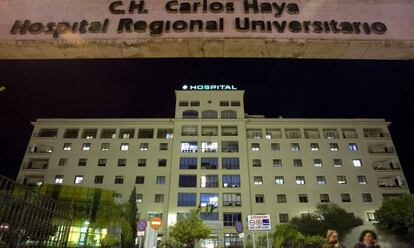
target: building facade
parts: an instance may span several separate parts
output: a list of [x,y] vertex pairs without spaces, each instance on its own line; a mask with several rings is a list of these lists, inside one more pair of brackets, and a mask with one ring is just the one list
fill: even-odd
[[18,181],[26,185],[47,184],[75,185],[113,190],[119,201],[126,201],[133,187],[137,189],[139,216],[142,220],[160,215],[164,223],[160,233],[164,236],[168,231],[167,227],[188,214],[191,209],[201,208],[201,216],[213,230],[211,239],[205,241],[203,247],[229,247],[239,242],[234,226],[235,222],[240,221],[247,227],[247,216],[251,214],[270,214],[272,225],[287,222],[290,218],[303,213],[313,211],[319,203],[334,202],[362,218],[366,224],[375,221],[374,211],[380,207],[384,198],[393,197],[409,192],[388,128],[389,123],[383,119],[300,119],[268,118],[258,115],[249,115],[244,112],[244,90],[196,90],[188,89],[176,91],[175,117],[162,119],[39,119],[33,123],[34,130],[18,176]]

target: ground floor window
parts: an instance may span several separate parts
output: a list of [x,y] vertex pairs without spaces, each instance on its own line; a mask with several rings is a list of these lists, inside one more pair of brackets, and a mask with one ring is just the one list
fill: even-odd
[[234,234],[226,233],[224,235],[224,247],[229,248],[238,247],[242,247],[242,240],[240,239],[238,234],[232,233]]

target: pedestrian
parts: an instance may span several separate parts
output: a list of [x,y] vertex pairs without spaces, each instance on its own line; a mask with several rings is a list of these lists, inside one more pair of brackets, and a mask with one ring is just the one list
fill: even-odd
[[356,248],[380,248],[380,247],[377,242],[377,235],[374,231],[370,230],[365,230],[363,231],[362,231],[360,236],[359,238],[359,242],[353,247]]
[[326,241],[323,245],[322,248],[344,248],[339,242],[339,236],[337,231],[333,230],[328,230],[326,236]]

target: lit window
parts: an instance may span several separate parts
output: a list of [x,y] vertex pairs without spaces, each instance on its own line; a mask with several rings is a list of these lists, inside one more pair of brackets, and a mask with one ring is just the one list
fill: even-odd
[[254,178],[254,184],[257,185],[262,185],[263,183],[263,177],[261,176],[254,176],[253,180]]
[[303,176],[296,176],[296,184],[300,185],[304,185],[305,183],[305,177]]
[[197,141],[183,141],[185,142],[181,142],[181,152],[186,153],[193,153],[197,152],[198,144],[197,146]]
[[377,220],[375,214],[375,212],[367,212],[367,218],[369,222],[376,222]]
[[97,135],[97,129],[84,129],[82,134],[82,138],[85,139],[95,139]]
[[129,144],[127,143],[122,143],[120,147],[120,150],[123,151],[127,151],[129,148]]
[[158,129],[157,134],[157,138],[162,139],[172,139],[173,137],[173,130],[171,129]]
[[318,184],[322,185],[326,184],[326,181],[325,176],[316,176],[317,185]]
[[313,160],[314,166],[315,167],[322,167],[322,160],[320,159],[315,159]]
[[319,144],[317,143],[312,143],[310,144],[311,148],[311,151],[319,151]]
[[241,194],[239,193],[223,193],[223,206],[230,206],[234,207],[237,206],[241,206]]
[[209,141],[207,142],[202,142],[202,152],[217,152],[218,148],[218,142],[213,142]]
[[229,188],[229,187],[233,188],[238,187],[236,188],[240,187],[240,175],[223,175],[222,178],[223,187],[225,188]]
[[62,184],[63,182],[63,177],[65,176],[61,175],[56,175],[55,178],[54,183],[57,184]]
[[260,144],[258,143],[252,143],[251,146],[251,150],[254,151],[260,151]]
[[366,176],[357,176],[358,182],[360,184],[367,184],[367,180]]
[[284,177],[282,176],[275,176],[275,184],[282,185],[284,184]]
[[139,193],[137,194],[136,195],[136,203],[142,203],[143,201],[143,194]]
[[139,149],[141,151],[148,151],[149,147],[149,144],[147,143],[141,143]]
[[354,167],[362,167],[362,163],[361,159],[353,159],[353,161],[352,162]]
[[84,176],[75,176],[74,182],[75,184],[79,184],[83,182],[84,178]]
[[104,151],[108,151],[110,147],[110,143],[102,143],[101,146],[101,150]]
[[100,138],[105,139],[112,139],[116,138],[116,129],[102,129],[101,132]]
[[197,136],[198,134],[198,127],[196,126],[183,126],[182,128],[181,135],[184,136]]
[[337,139],[339,138],[338,133],[336,129],[323,129],[324,138],[327,139]]
[[278,139],[282,138],[282,133],[281,129],[266,129],[266,139]]
[[338,184],[346,184],[347,182],[346,177],[344,176],[337,176],[337,180]]
[[247,129],[247,138],[250,139],[259,139],[263,138],[262,130],[260,129]]
[[219,194],[217,193],[201,193],[200,196],[200,204],[202,207],[209,206],[211,207],[212,206],[218,207],[218,202]]
[[299,143],[291,143],[291,151],[300,151],[300,147]]
[[156,184],[159,185],[164,185],[166,180],[166,177],[164,176],[157,176],[156,179]]
[[358,151],[358,145],[355,143],[349,143],[349,150],[352,151]]
[[82,150],[85,151],[89,151],[91,148],[91,143],[84,143],[82,147]]
[[121,129],[119,134],[119,138],[122,139],[130,139],[134,138],[135,132],[135,130],[133,129]]
[[281,159],[273,159],[273,167],[282,167],[283,166],[282,161]]
[[205,176],[201,176],[200,179],[200,187],[203,188],[215,188],[219,187],[218,176],[219,175],[207,175]]
[[63,150],[66,151],[70,151],[72,148],[72,143],[64,143]]
[[339,147],[337,143],[330,143],[330,151],[338,151],[339,149]]

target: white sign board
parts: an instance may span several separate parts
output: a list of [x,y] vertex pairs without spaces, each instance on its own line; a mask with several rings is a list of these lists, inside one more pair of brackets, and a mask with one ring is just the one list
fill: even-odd
[[267,231],[271,230],[271,224],[270,215],[248,215],[248,230],[257,231]]

